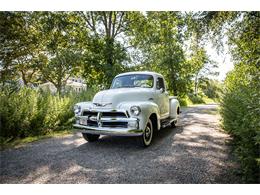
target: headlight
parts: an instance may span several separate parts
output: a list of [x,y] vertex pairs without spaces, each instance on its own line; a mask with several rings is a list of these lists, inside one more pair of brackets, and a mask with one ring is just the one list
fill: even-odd
[[74,112],[75,114],[79,114],[81,110],[81,107],[79,105],[75,105],[74,108]]
[[139,106],[132,106],[130,109],[130,111],[133,115],[138,116],[140,114],[141,110]]

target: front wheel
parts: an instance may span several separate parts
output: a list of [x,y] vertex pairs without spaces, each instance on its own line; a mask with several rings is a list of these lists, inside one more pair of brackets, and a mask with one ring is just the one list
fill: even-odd
[[143,134],[139,139],[141,140],[141,143],[143,147],[148,147],[151,143],[153,136],[153,125],[151,120],[149,119]]
[[82,133],[83,136],[86,141],[90,142],[94,142],[98,140],[100,136],[100,135],[89,134],[87,133]]
[[176,120],[171,123],[171,127],[175,128],[177,123],[177,120]]

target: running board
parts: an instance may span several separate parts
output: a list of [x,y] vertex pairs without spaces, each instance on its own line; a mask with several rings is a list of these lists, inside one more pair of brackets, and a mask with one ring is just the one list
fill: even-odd
[[176,121],[176,119],[166,119],[162,121],[161,126],[163,128],[164,128],[171,125],[172,122]]

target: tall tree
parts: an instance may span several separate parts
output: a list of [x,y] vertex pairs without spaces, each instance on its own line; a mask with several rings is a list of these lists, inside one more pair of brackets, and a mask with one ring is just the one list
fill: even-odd
[[37,59],[41,48],[41,42],[38,35],[38,31],[35,27],[37,22],[36,13],[28,12],[1,12],[0,15],[0,61],[2,69],[1,72],[1,79],[3,82],[7,80],[17,78],[17,75],[22,78],[24,84],[26,85],[34,80],[34,77],[38,70],[39,63]]
[[109,11],[111,12],[79,12],[79,14],[82,18],[86,25],[86,27],[89,31],[87,39],[87,48],[88,52],[85,57],[85,67],[84,74],[87,78],[89,82],[96,81],[96,83],[103,84],[107,87],[110,85],[112,80],[115,75],[124,70],[123,64],[128,60],[127,54],[125,48],[125,44],[123,43],[124,37],[124,32],[126,31],[126,27],[127,13],[123,12]]
[[41,54],[42,58],[46,60],[40,68],[43,78],[54,84],[59,94],[65,85],[68,78],[74,74],[76,74],[79,69],[81,62],[81,58],[84,51],[81,49],[80,44],[77,43],[81,41],[77,20],[78,21],[77,17],[74,13],[66,12],[43,12],[39,14],[39,19],[40,23],[39,27],[41,32],[41,36],[44,42],[44,47]]
[[183,17],[180,12],[147,12],[146,15],[142,15],[136,16],[138,22],[134,25],[132,24],[134,39],[133,41],[142,52],[143,60],[143,66],[147,69],[153,70],[162,73],[165,77],[168,83],[168,87],[171,92],[176,95],[182,96],[186,94],[189,89],[191,84],[191,80],[193,73],[192,65],[187,63],[185,52],[183,46],[185,38],[185,27]]

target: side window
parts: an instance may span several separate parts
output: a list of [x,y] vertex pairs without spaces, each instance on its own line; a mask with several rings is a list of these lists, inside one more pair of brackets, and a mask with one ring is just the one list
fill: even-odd
[[162,78],[158,77],[156,83],[156,89],[161,89],[162,87],[165,91],[165,87],[164,82]]

